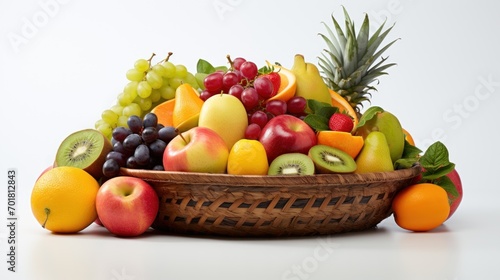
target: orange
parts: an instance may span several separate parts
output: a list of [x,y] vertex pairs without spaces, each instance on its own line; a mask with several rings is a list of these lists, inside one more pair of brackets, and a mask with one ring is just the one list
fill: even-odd
[[318,144],[326,145],[343,151],[350,155],[354,159],[359,154],[364,144],[364,140],[362,136],[355,136],[348,132],[338,131],[318,131],[317,136]]
[[272,66],[280,71],[277,72],[280,76],[281,81],[279,90],[275,96],[269,98],[268,101],[275,100],[281,100],[285,102],[294,97],[296,89],[296,78],[294,74],[289,70],[281,66],[277,65],[271,65],[271,63],[267,62],[268,66]]
[[165,126],[173,126],[173,119],[172,115],[173,113],[173,109],[175,105],[175,99],[171,99],[163,102],[154,107],[151,112],[157,115],[158,123],[159,123]]
[[450,206],[447,192],[441,187],[435,184],[429,183],[418,183],[405,188],[396,194],[392,203],[395,221],[400,227],[412,231],[421,232],[431,230],[439,226],[446,221],[450,211]]
[[403,128],[403,133],[405,134],[405,138],[408,142],[410,144],[413,146],[415,146],[415,143],[413,138],[409,132]]
[[268,169],[269,167],[266,152],[262,143],[256,140],[244,139],[240,139],[231,148],[228,158],[227,173],[235,175],[267,175]]
[[38,222],[47,230],[57,233],[75,233],[84,229],[97,219],[96,203],[96,197],[99,187],[99,183],[88,173],[82,169],[74,167],[63,166],[50,169],[41,175],[35,183],[31,195],[31,206],[32,212]]
[[354,108],[350,105],[348,101],[336,92],[331,89],[329,89],[330,94],[332,98],[332,106],[339,108],[339,112],[344,112],[351,116],[353,120],[354,126],[353,131],[357,125],[359,121],[358,116]]

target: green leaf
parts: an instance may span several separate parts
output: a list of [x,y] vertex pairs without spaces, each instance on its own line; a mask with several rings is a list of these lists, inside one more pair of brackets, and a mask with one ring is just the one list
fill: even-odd
[[323,102],[318,101],[314,99],[308,99],[307,102],[307,107],[311,110],[313,114],[321,108],[326,107],[332,107],[330,104]]
[[333,114],[338,112],[338,108],[336,107],[320,107],[315,113],[315,115],[326,118],[327,120],[326,124],[328,125],[328,123],[330,119]]
[[402,169],[406,169],[411,167],[419,160],[416,158],[399,158],[394,164],[394,169],[397,170]]
[[413,165],[419,161],[420,155],[422,151],[418,148],[412,145],[406,140],[405,139],[405,143],[403,153],[401,158],[394,163],[394,168],[397,169],[404,169],[412,167]]
[[[449,177],[445,176],[434,182],[434,183],[444,188],[447,192],[450,195],[455,199],[460,196],[456,187]],[[452,198],[452,200],[451,203],[453,200]]]
[[421,156],[420,162],[423,168],[427,170],[436,170],[442,167],[450,164],[448,151],[445,145],[439,141],[438,141],[429,146],[428,148],[422,157]]
[[207,61],[203,59],[199,59],[197,63],[197,72],[199,73],[203,73],[208,74],[212,73],[216,71],[214,67],[214,66]]
[[361,117],[356,128],[359,128],[363,126],[370,120],[374,117],[375,117],[377,113],[384,112],[384,110],[380,107],[376,106],[372,106],[365,111]]
[[422,152],[420,149],[412,145],[406,140],[405,139],[405,143],[403,153],[401,158],[417,158],[417,160]]
[[329,130],[328,123],[329,119],[327,119],[324,117],[318,115],[310,114],[304,118],[304,122],[305,122],[312,128],[316,131]]
[[422,179],[433,182],[433,180],[435,180],[445,176],[449,173],[455,168],[455,164],[454,163],[450,163],[447,165],[439,167],[441,168],[435,169],[425,169],[425,172],[422,173]]
[[258,70],[258,74],[268,74],[274,72],[274,66],[266,66],[268,65],[264,66],[259,69]]

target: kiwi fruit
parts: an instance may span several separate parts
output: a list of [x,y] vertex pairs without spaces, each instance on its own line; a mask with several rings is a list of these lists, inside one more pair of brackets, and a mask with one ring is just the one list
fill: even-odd
[[55,166],[70,166],[80,168],[84,170],[97,179],[99,179],[103,176],[102,172],[102,168],[108,153],[112,151],[112,144],[102,133],[94,129],[84,129],[73,133],[66,137],[61,143],[56,153]]
[[268,170],[268,175],[313,175],[315,171],[314,164],[311,158],[304,154],[300,153],[287,153],[279,156],[274,159],[271,163]]
[[311,147],[308,153],[308,155],[314,163],[317,173],[329,174],[330,173],[351,173],[355,171],[357,167],[355,160],[348,154],[341,150],[325,145],[316,145]]

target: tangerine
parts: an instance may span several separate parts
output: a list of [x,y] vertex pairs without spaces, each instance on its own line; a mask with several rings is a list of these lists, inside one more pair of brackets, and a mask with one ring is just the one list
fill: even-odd
[[175,104],[175,99],[170,99],[159,104],[153,108],[151,112],[155,114],[157,114],[156,115],[158,119],[158,123],[163,125],[166,126],[174,126],[173,123],[173,111]]
[[405,138],[408,142],[410,145],[415,146],[415,142],[413,138],[409,132],[403,128],[403,133],[405,134]]
[[285,102],[292,98],[295,94],[296,90],[296,78],[294,74],[290,70],[278,65],[271,65],[271,63],[267,62],[268,65],[273,67],[279,69],[277,73],[280,75],[281,82],[277,94],[269,98],[268,98],[267,102],[274,100],[280,100]]
[[356,136],[351,134],[350,132],[324,130],[326,131],[318,131],[317,136],[318,144],[326,145],[343,151],[350,155],[352,158],[356,158],[356,157],[360,152],[364,144],[364,140],[362,136]]
[[99,183],[88,173],[82,169],[68,166],[63,166],[50,169],[41,175],[36,181],[31,194],[31,209],[37,221],[46,229],[56,233],[75,233],[84,229],[97,219],[96,203],[96,196],[99,189]]
[[400,227],[411,231],[420,232],[428,231],[438,227],[448,218],[450,210],[450,205],[448,199],[448,195],[444,188],[432,183],[418,183],[405,188],[396,194],[392,203],[395,221]]

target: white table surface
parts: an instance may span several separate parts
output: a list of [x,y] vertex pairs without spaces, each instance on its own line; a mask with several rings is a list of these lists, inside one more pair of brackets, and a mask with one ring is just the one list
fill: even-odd
[[44,230],[30,218],[22,219],[18,239],[18,273],[2,273],[9,279],[110,279],[118,280],[145,279],[425,279],[448,280],[471,279],[499,279],[498,261],[500,257],[499,223],[499,207],[468,207],[466,199],[451,219],[442,226],[428,233],[412,233],[399,228],[395,223],[392,216],[383,221],[376,229],[353,233],[299,238],[271,239],[244,239],[169,235],[152,231],[138,238],[123,238],[115,237],[102,227],[94,224],[79,234],[69,235],[55,235]]

